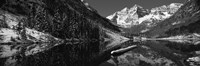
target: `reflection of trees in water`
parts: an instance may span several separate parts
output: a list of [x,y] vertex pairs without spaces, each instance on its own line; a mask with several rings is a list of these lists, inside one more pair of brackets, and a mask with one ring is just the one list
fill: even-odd
[[[62,44],[54,47],[48,50],[44,50],[41,52],[35,53],[37,54],[33,54],[26,56],[21,54],[21,53],[19,54],[4,58],[0,58],[1,59],[3,63],[0,64],[2,66],[4,66],[4,64],[8,64],[8,66],[12,62],[15,64],[19,64],[21,66],[41,66],[46,65],[44,66],[55,65],[64,66],[68,65],[70,66],[79,65],[84,64],[82,65],[92,64],[93,61],[96,55],[97,57],[99,52],[100,52],[98,48],[99,48],[99,43],[97,42],[92,42],[87,44],[86,43],[76,44]],[[32,49],[38,50],[40,49],[36,47],[32,47]],[[95,61],[97,65],[97,63],[95,60],[94,63]],[[15,49],[14,47],[13,49]],[[18,50],[17,48],[16,50]],[[22,53],[24,53],[23,51]]]
[[[127,65],[131,65],[131,63],[135,65],[136,66],[142,66],[142,62],[143,64],[143,66],[146,65],[152,66],[156,64],[161,65],[159,66],[167,66],[166,63],[169,63],[169,66],[173,65],[184,66],[188,66],[187,58],[193,56],[195,51],[199,51],[200,50],[199,47],[198,49],[199,45],[189,44],[178,43],[166,41],[148,41],[140,43],[140,47],[132,50],[128,52],[114,58],[113,57],[110,61],[109,59],[109,63],[111,60],[120,66]],[[162,65],[162,62],[167,62],[165,63]],[[159,61],[159,59],[161,60],[162,58],[162,61]],[[146,62],[148,64],[145,64]],[[143,63],[144,61],[145,63]],[[132,43],[133,45],[133,42]],[[136,60],[137,59],[139,60]]]

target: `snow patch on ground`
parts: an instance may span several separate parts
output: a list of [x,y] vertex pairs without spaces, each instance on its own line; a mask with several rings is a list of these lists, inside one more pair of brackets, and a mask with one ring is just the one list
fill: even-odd
[[18,50],[10,48],[12,47],[8,45],[0,45],[0,49],[1,47],[0,52],[1,50],[0,54],[0,58],[3,58],[12,56],[16,54],[18,53],[16,52],[20,52]]
[[200,65],[200,56],[195,56],[197,57],[191,57],[187,59],[187,63],[188,61],[191,66],[196,66]]
[[177,22],[172,23],[172,25],[176,25],[182,23],[179,21]]
[[12,38],[13,39],[21,38],[21,36],[17,31],[10,29],[5,28],[1,28],[0,31],[0,41],[1,43],[6,42],[12,42]]
[[[22,42],[26,40],[28,40],[34,42],[47,42],[57,40],[61,40],[59,39],[54,37],[49,34],[45,34],[45,33],[34,30],[33,29],[25,28],[25,33],[20,33],[20,31],[12,30],[14,29],[5,28],[1,28],[0,31],[0,41],[1,43],[14,42]],[[25,37],[22,37],[23,34]]]
[[149,29],[144,29],[146,30],[142,30],[141,33],[143,33],[149,31]]
[[5,18],[5,22],[7,23],[8,27],[12,29],[16,29],[17,26],[18,28],[19,20],[18,19],[19,15],[18,17],[7,13],[4,14]]
[[46,42],[54,40],[59,40],[59,39],[54,37],[49,34],[48,34],[41,32],[38,31],[33,29],[25,28],[26,33],[27,37],[27,39],[32,41],[39,42]]

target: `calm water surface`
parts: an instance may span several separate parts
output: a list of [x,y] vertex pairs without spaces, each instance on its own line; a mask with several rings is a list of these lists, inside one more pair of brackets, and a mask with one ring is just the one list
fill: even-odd
[[[144,41],[138,42],[128,41],[126,42],[113,45],[112,42],[104,42],[97,41],[93,42],[68,42],[60,44],[43,43],[31,44],[1,44],[0,47],[0,66],[194,66],[198,66],[198,63],[192,63],[187,61],[188,58],[200,55],[200,44],[188,43],[173,42],[167,41]],[[133,45],[137,45],[137,48],[132,49],[129,51],[125,52],[120,55],[113,56],[111,55],[111,51],[131,46]]]

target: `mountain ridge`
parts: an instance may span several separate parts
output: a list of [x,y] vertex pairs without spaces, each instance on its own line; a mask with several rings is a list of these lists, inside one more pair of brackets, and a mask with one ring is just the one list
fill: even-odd
[[142,6],[138,5],[137,4],[130,8],[125,7],[125,8],[120,11],[115,12],[114,14],[107,17],[109,19],[112,21],[113,21],[119,25],[120,26],[125,28],[129,28],[135,25],[137,25],[141,24],[141,23],[146,21],[151,22],[153,22],[153,20],[156,21],[161,21],[169,17],[181,7],[179,6],[183,6],[182,5],[181,3],[170,3],[172,4],[165,6],[167,5],[165,5],[158,7],[153,8],[149,10],[148,9],[144,9]]
[[[17,40],[21,37],[20,40],[22,41],[26,40],[31,37],[34,37],[34,35],[39,34],[50,36],[64,40],[69,39],[74,39],[74,38],[82,40],[87,40],[94,39],[98,40],[102,39],[101,34],[102,32],[102,34],[107,31],[111,31],[112,32],[117,33],[121,31],[118,26],[117,26],[113,24],[107,19],[99,15],[97,11],[91,7],[90,7],[88,3],[82,0],[26,0],[28,1],[20,0],[5,0],[6,3],[2,3],[4,4],[0,6],[0,32],[0,37],[2,41],[6,42],[19,42],[17,41],[10,41],[4,38],[6,37],[9,39],[13,38]],[[10,36],[6,34],[5,35],[6,30],[10,30],[14,34],[20,36],[18,37],[14,36]],[[37,37],[34,38],[38,38],[38,35]]]
[[157,37],[160,36],[172,36],[180,34],[187,34],[196,33],[200,33],[198,29],[199,24],[200,10],[200,1],[196,0],[188,0],[174,15],[169,18],[165,20],[161,23],[158,24],[158,26],[153,27],[152,30],[145,33],[146,35],[151,36]]

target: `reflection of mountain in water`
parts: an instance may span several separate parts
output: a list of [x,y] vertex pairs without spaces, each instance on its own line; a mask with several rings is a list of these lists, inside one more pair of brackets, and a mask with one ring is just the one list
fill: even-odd
[[[112,45],[113,41],[103,42],[96,41],[92,42],[68,42],[57,44],[46,43],[40,44],[41,43],[26,45],[28,44],[6,44],[0,45],[0,65],[3,66],[12,66],[10,65],[17,66],[39,66],[48,65],[53,66],[57,65],[66,66],[78,66],[82,65],[86,66],[91,65],[95,66],[101,64],[100,66],[108,65],[129,66],[127,65],[140,66],[146,66],[144,65],[151,66],[181,66],[188,66],[189,64],[187,60],[190,58],[190,61],[194,61],[189,57],[198,57],[200,49],[200,44],[180,43],[173,42],[167,41],[146,41],[138,42],[128,41],[121,44],[116,45]],[[122,49],[133,45],[137,45],[137,48],[131,49],[129,49],[130,51],[123,53],[122,51],[122,54],[117,56],[111,56],[111,51],[116,50],[121,48]],[[108,62],[103,62],[106,61]]]
[[[2,55],[0,55],[0,65],[3,66],[41,66],[77,66],[84,65],[82,66],[93,65],[97,65],[102,62],[105,61],[107,60],[105,59],[109,59],[111,50],[108,51],[104,53],[105,52],[100,51],[100,43],[98,42],[88,42],[84,43],[63,43],[57,46],[51,47],[51,49],[48,49],[48,47],[45,47],[45,50],[42,48],[46,45],[51,45],[49,44],[34,44],[37,46],[29,45],[31,46],[15,45],[1,45],[1,50],[0,54],[4,54]],[[7,56],[10,55],[9,57],[4,57]],[[40,51],[42,52],[39,52]]]
[[185,44],[172,42],[166,41],[148,41],[140,43],[136,42],[129,42],[130,45],[130,43],[132,44],[139,45],[138,48],[132,50],[119,56],[114,57],[109,60],[105,63],[102,64],[102,66],[110,64],[112,65],[119,66],[189,66],[189,64],[186,60],[190,57],[197,55],[199,54],[195,53],[196,52],[200,50],[200,45],[196,45],[187,43]]
[[[103,42],[93,41],[95,42],[67,42],[58,44],[42,43],[44,44],[37,43],[39,44],[33,44],[29,45],[25,44],[4,44],[0,46],[0,51],[1,49],[0,56],[1,66],[11,66],[9,65],[18,66],[32,66],[55,65],[68,66],[93,65],[95,66],[101,64],[100,66],[109,65],[113,65],[126,66],[130,65],[137,66],[146,66],[144,65],[151,66],[181,66],[188,66],[189,64],[187,60],[188,60],[189,57],[191,62],[192,61],[190,57],[198,57],[200,49],[200,44],[180,43],[173,42],[167,41],[146,41],[138,42],[128,41],[121,44],[116,45],[112,45],[113,41]],[[122,55],[115,56],[111,57],[111,51],[116,50],[121,48],[122,49],[133,45],[137,45],[139,47],[130,50],[130,51],[123,53],[122,51]],[[107,61],[106,64],[102,62]]]

